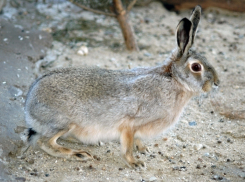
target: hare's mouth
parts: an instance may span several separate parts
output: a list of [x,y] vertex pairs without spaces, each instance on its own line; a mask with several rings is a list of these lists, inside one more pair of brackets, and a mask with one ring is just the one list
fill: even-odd
[[210,81],[206,81],[203,86],[202,89],[204,92],[208,92],[212,90],[213,91],[217,91],[218,89],[218,84],[220,83],[213,82],[213,83]]
[[203,86],[202,89],[204,92],[208,92],[212,90],[212,85],[210,81],[206,81]]

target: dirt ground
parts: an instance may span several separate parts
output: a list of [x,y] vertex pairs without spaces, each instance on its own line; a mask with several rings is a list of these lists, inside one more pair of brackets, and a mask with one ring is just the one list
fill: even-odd
[[[142,181],[162,181],[166,182],[193,181],[203,182],[210,181],[230,181],[234,182],[245,181],[245,43],[245,14],[237,14],[215,9],[204,10],[194,45],[195,49],[205,55],[218,72],[221,82],[219,90],[210,94],[197,97],[192,99],[186,108],[178,124],[159,137],[145,141],[151,153],[143,154],[135,153],[135,157],[146,162],[146,169],[130,169],[123,162],[120,156],[120,144],[116,142],[107,142],[100,145],[85,145],[78,143],[70,143],[60,140],[61,144],[75,148],[85,149],[95,156],[95,160],[84,162],[71,161],[53,157],[36,148],[31,148],[23,154],[19,154],[6,160],[6,171],[17,181],[48,181],[52,182],[63,181]],[[33,73],[37,76],[55,68],[72,66],[76,67],[89,66],[96,66],[109,69],[130,69],[136,67],[146,67],[161,64],[175,46],[175,29],[179,21],[184,17],[189,17],[191,10],[178,13],[168,11],[160,3],[155,2],[146,7],[134,7],[129,16],[134,28],[140,52],[131,53],[126,51],[120,29],[115,19],[101,15],[97,15],[83,10],[66,1],[50,0],[45,4],[40,1],[36,4],[32,3],[16,1],[20,2],[18,6],[8,3],[4,8],[1,17],[10,20],[15,25],[21,25],[27,30],[42,30],[50,33],[53,37],[52,47],[46,51],[46,57],[41,57],[34,65]],[[82,55],[77,53],[81,46],[88,48],[88,55]],[[25,135],[21,132],[20,136],[24,141]],[[29,88],[24,88],[24,96]]]

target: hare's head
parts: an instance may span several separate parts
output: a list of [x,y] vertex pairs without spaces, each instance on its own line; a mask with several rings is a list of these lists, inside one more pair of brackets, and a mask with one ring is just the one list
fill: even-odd
[[201,14],[201,6],[196,6],[192,13],[190,19],[184,18],[180,21],[177,27],[177,31],[176,35],[177,41],[177,48],[173,52],[167,64],[168,69],[171,73],[174,78],[178,80],[184,87],[191,91],[196,92],[207,92],[211,90],[213,86],[218,86],[219,80],[216,72],[212,65],[208,62],[206,58],[195,51],[191,49],[194,42],[195,35],[200,18]]

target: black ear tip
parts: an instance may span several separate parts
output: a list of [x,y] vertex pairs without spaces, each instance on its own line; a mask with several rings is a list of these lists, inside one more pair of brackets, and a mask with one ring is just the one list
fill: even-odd
[[185,26],[191,26],[191,24],[192,24],[190,20],[186,18],[183,18],[180,22],[179,24],[181,24],[181,23]]

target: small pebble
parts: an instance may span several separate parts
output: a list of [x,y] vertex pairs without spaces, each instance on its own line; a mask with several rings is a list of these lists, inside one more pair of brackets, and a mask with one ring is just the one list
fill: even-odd
[[145,55],[143,56],[151,57],[153,55],[147,52],[143,54]]
[[193,122],[189,122],[189,125],[192,126],[196,126],[197,124],[194,120]]
[[223,177],[221,176],[218,177],[219,180],[223,180]]
[[228,137],[227,142],[231,142],[231,139],[229,138]]
[[16,177],[16,179],[15,177],[16,181],[21,182],[25,182],[26,180],[26,178],[22,177]]
[[185,166],[181,166],[180,169],[181,171],[185,171],[186,169],[186,167]]
[[209,153],[205,153],[204,156],[209,157],[211,155]]
[[199,164],[195,167],[198,169],[201,169],[201,166]]
[[154,147],[158,147],[158,144],[154,144]]
[[179,170],[181,169],[177,166],[172,168],[174,169],[172,170]]
[[223,118],[218,121],[220,122],[224,122],[224,119]]
[[195,146],[194,144],[194,149],[197,150],[199,150],[203,148],[203,145],[201,144],[196,144]]
[[218,175],[214,175],[213,178],[215,180],[216,180],[220,177]]
[[85,46],[81,46],[77,52],[77,54],[84,56],[88,54],[88,48]]
[[155,181],[158,179],[154,176],[149,179],[150,182]]
[[156,158],[156,155],[151,154],[150,157],[152,158]]
[[199,158],[198,157],[198,161],[203,162],[203,159]]
[[138,57],[138,60],[141,61],[144,59],[142,57]]
[[219,144],[223,142],[219,140],[216,142],[219,143]]
[[29,160],[28,161],[29,164],[34,164],[34,159],[31,159]]
[[47,173],[44,175],[47,177],[49,177],[49,174]]
[[91,169],[95,169],[92,165],[91,163],[88,168]]

